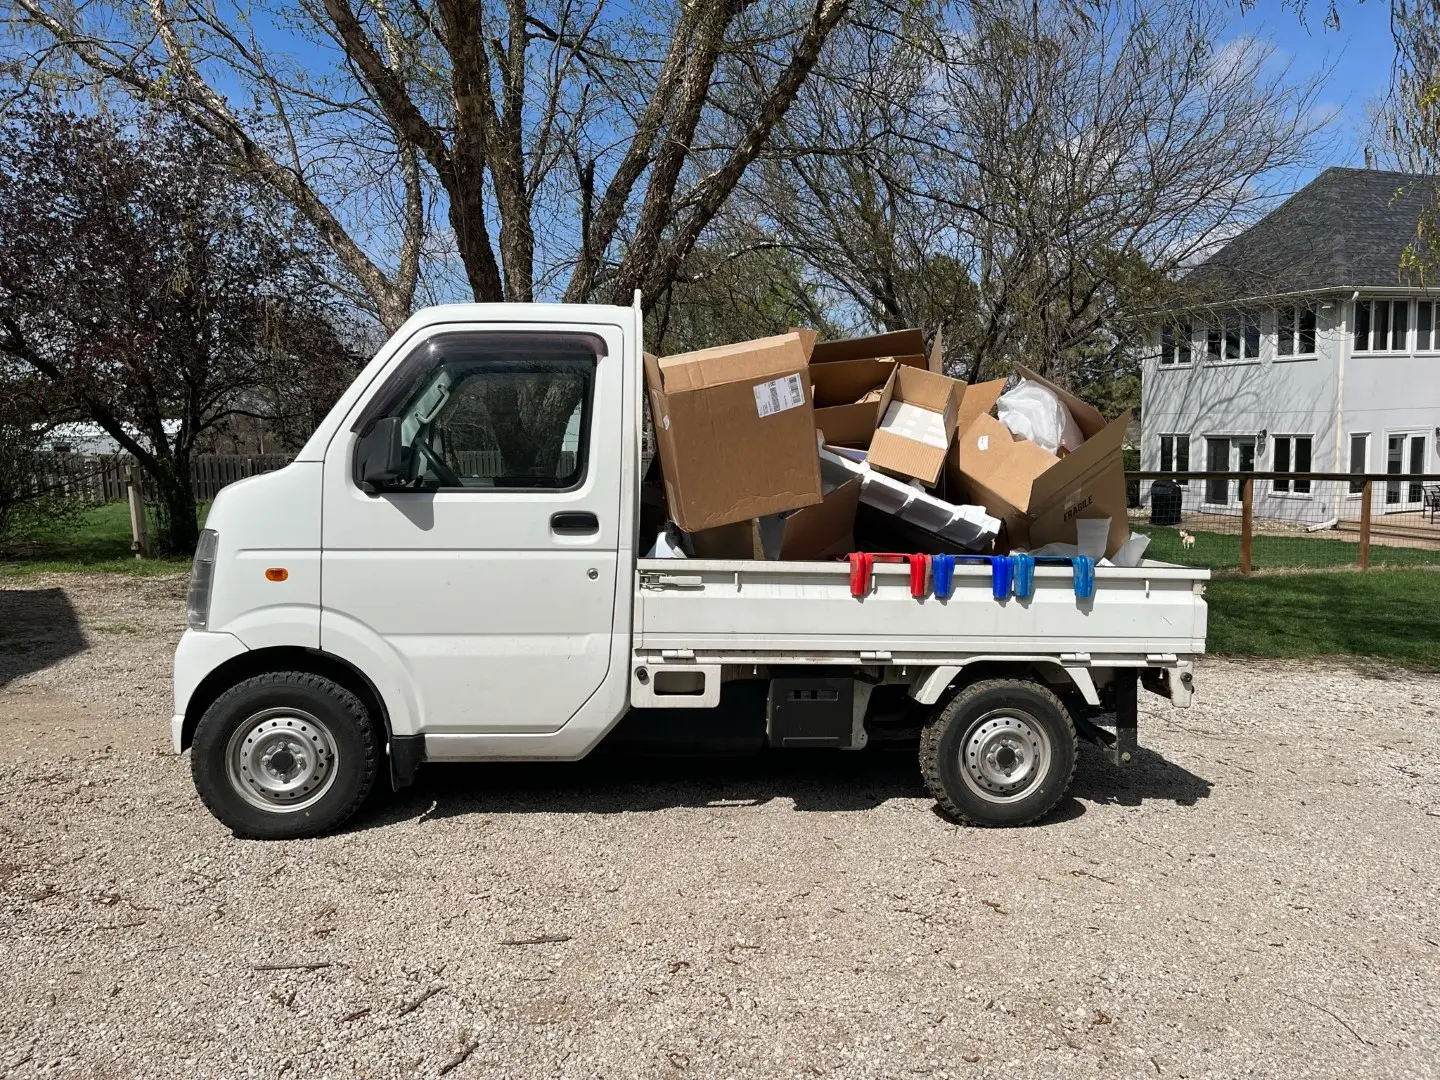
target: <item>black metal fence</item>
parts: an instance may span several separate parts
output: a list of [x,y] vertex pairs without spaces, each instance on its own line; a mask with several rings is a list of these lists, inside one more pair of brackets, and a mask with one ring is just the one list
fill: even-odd
[[1147,557],[1240,572],[1419,566],[1440,566],[1440,474],[1386,474],[1222,472],[1127,472],[1132,529],[1151,536]]

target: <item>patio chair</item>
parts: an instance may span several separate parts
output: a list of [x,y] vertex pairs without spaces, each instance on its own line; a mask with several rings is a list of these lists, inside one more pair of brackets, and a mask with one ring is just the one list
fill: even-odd
[[1435,523],[1437,513],[1440,513],[1440,484],[1434,484],[1423,487],[1423,510],[1429,512],[1431,524]]

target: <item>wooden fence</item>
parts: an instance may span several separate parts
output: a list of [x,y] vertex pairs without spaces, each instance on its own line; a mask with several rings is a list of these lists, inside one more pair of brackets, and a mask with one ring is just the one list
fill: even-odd
[[[38,454],[37,486],[83,501],[99,503],[123,500],[127,497],[126,474],[135,460],[128,454],[90,455],[70,453]],[[211,501],[222,487],[246,477],[280,469],[292,459],[288,454],[201,454],[191,458],[191,476],[196,500]],[[457,465],[466,477],[485,477],[505,475],[505,467],[500,450],[461,452],[455,455]],[[575,453],[566,449],[560,453],[558,475],[567,475],[574,469]],[[137,470],[144,496],[148,499],[153,495],[151,483]]]
[[[38,454],[37,486],[83,501],[100,503],[126,499],[126,472],[136,462],[127,454],[91,455],[68,453]],[[279,469],[292,460],[288,454],[201,454],[191,458],[191,476],[196,498],[202,501],[212,500],[221,488],[245,477]],[[152,495],[150,483],[137,471],[146,498]]]

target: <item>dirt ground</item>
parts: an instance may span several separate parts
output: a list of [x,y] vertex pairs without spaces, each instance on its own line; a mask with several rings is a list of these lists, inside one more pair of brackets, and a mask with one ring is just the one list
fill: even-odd
[[1121,773],[1084,747],[1072,798],[1045,824],[1012,832],[958,829],[934,813],[910,753],[778,755],[738,762],[595,760],[577,765],[431,768],[412,791],[377,796],[342,835],[284,845],[237,841],[204,811],[168,742],[169,660],[183,615],[184,580],[77,575],[0,584],[0,1077],[856,1077],[1421,1077],[1440,1075],[1440,677],[1395,671],[1211,661],[1201,667],[1197,705],[1186,713],[1145,694],[1139,763]]

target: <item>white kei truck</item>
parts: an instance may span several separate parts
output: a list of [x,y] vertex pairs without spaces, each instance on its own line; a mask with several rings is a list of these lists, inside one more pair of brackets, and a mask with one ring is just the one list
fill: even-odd
[[627,720],[678,739],[732,714],[760,748],[847,748],[919,738],[919,770],[934,799],[954,818],[982,826],[1020,825],[1046,815],[1068,790],[1082,737],[1124,766],[1135,754],[1139,686],[1188,706],[1195,656],[1205,651],[1207,571],[1148,561],[1134,568],[1096,567],[1093,593],[1081,599],[1066,567],[1035,568],[1031,595],[995,598],[990,567],[957,565],[949,598],[914,598],[905,565],[877,565],[865,596],[853,596],[847,563],[642,558],[656,538],[640,534],[643,413],[642,314],[636,307],[512,304],[435,306],[412,316],[365,367],[288,467],[226,486],[214,501],[195,557],[186,628],[174,658],[173,749],[190,750],[193,779],[208,809],[241,838],[292,839],[333,831],[356,811],[384,770],[398,790],[422,763],[583,759]]

